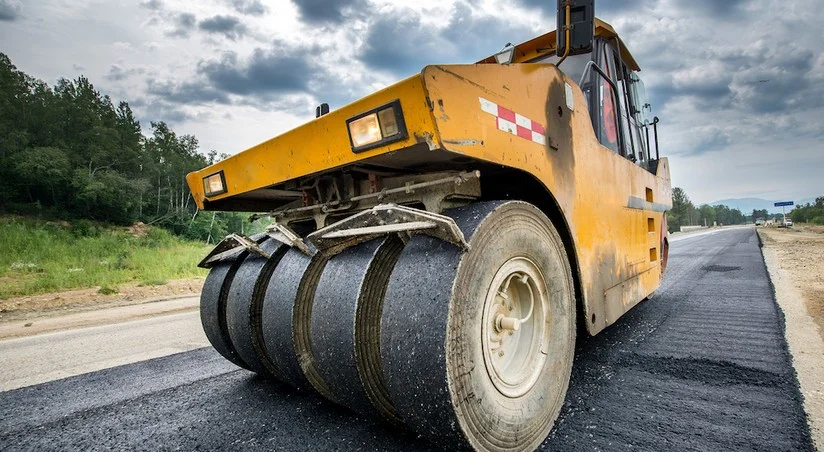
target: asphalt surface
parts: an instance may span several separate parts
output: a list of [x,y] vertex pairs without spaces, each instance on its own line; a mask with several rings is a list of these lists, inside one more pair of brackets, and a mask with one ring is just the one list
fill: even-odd
[[[154,317],[30,336],[0,341],[0,392],[123,365],[183,352],[210,345],[203,332],[197,308],[187,312],[167,314]],[[130,307],[121,307],[117,310],[138,311]]]
[[[776,305],[753,228],[743,228],[679,238],[672,243],[667,276],[658,292],[595,338],[579,340],[570,389],[556,427],[541,448],[559,450],[813,450],[800,395],[783,334],[783,318]],[[0,393],[0,450],[132,449],[149,450],[185,449],[380,450],[418,450],[434,447],[413,434],[357,415],[311,395],[299,394],[259,378],[227,362],[209,347]]]

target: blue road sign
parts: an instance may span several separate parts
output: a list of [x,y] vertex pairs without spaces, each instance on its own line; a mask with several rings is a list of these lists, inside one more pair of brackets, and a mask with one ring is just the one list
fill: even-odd
[[795,202],[791,201],[787,201],[785,202],[778,202],[774,203],[775,208],[776,207],[783,206],[793,206]]

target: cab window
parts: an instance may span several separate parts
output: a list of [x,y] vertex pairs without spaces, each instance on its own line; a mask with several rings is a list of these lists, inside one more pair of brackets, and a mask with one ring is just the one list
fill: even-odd
[[[619,143],[617,109],[615,94],[612,87],[608,81],[598,74],[597,80],[599,103],[599,139],[602,145],[617,153],[622,154]],[[600,67],[609,79],[614,79],[615,70],[611,50],[609,46],[605,44],[600,49]]]
[[[576,84],[580,84],[582,76],[585,70],[587,65],[592,59],[592,53],[585,53],[587,54],[569,55],[558,68],[573,80]],[[548,56],[541,57],[531,62],[538,63],[556,64],[561,59],[557,55],[552,54]]]

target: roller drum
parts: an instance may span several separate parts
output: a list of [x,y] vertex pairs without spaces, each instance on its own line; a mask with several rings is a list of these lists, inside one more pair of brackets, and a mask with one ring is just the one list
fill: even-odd
[[231,341],[238,355],[248,365],[250,370],[262,375],[280,379],[279,373],[267,355],[263,342],[262,323],[262,314],[264,293],[275,269],[287,247],[276,240],[270,239],[261,243],[260,247],[272,257],[268,259],[256,253],[249,253],[238,268],[229,290],[226,307],[226,320]]
[[265,347],[275,367],[280,371],[282,380],[298,389],[309,390],[313,388],[323,396],[334,401],[334,397],[328,389],[317,369],[311,348],[310,327],[312,304],[319,279],[328,260],[328,256],[318,253],[310,258],[297,249],[292,248],[285,253],[276,270],[277,276],[270,280],[265,292],[262,314],[263,336]]
[[311,326],[312,347],[319,372],[329,389],[340,403],[363,414],[378,414],[396,424],[400,421],[388,397],[380,361],[380,320],[384,296],[391,271],[404,246],[397,234],[386,237],[372,240],[347,249],[329,260],[320,279],[314,299]]

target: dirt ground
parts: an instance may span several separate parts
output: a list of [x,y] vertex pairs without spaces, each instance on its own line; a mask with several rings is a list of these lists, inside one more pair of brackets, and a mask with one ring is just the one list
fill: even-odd
[[118,293],[107,295],[98,293],[99,288],[83,289],[13,298],[0,300],[0,323],[4,323],[26,319],[57,316],[72,313],[122,306],[141,304],[169,298],[191,295],[197,295],[201,292],[204,278],[193,278],[192,279],[172,280],[165,284],[144,286],[134,285],[118,285]]
[[779,261],[780,268],[789,272],[796,286],[801,290],[808,313],[812,316],[818,327],[819,333],[824,340],[824,226],[804,225],[798,225],[792,228],[783,228],[771,227],[759,228],[764,246],[774,249]]

